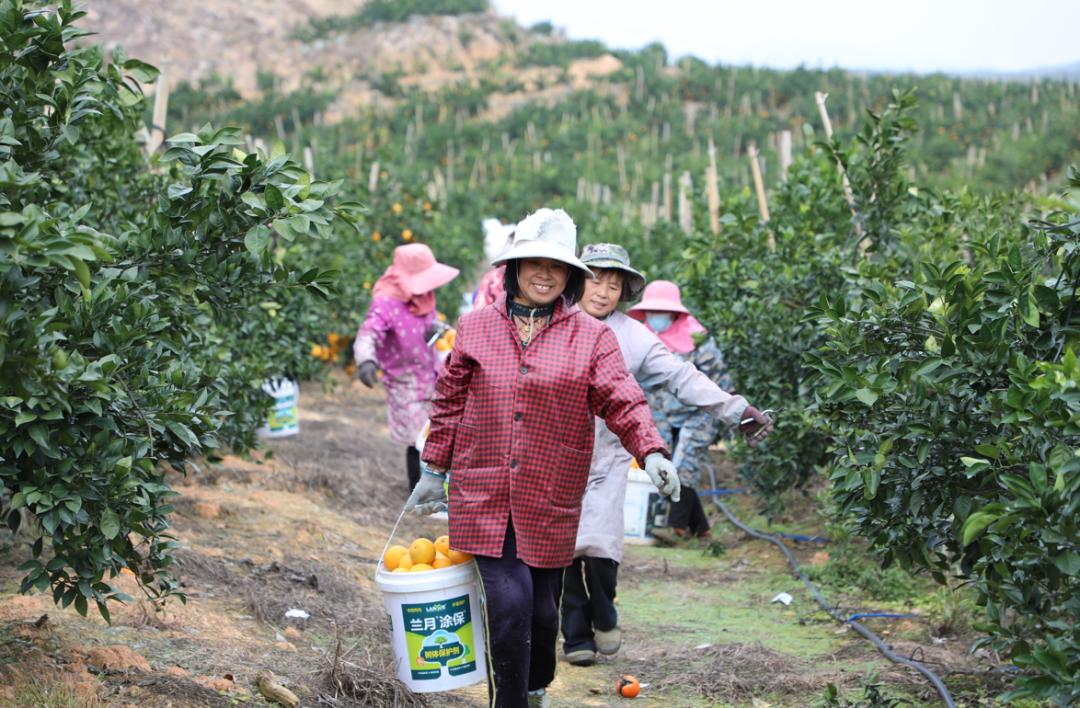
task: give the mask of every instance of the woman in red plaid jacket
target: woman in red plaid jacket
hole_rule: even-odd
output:
[[[600,416],[645,469],[663,494],[678,494],[678,478],[638,384],[628,372],[613,331],[575,306],[590,272],[576,256],[576,227],[563,210],[542,209],[518,224],[514,245],[493,264],[506,263],[505,293],[493,304],[460,318],[455,346],[437,382],[430,430],[422,457],[428,466],[406,507],[427,514],[445,507],[444,472],[450,469],[449,516],[451,547],[475,555],[486,600],[492,706],[547,706],[546,688],[554,678],[563,569],[572,562],[581,507],[593,451],[594,416]]]

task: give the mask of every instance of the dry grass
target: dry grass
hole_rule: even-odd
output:
[[[734,643],[697,650],[683,648],[636,660],[637,666],[630,670],[661,677],[652,684],[658,689],[686,690],[690,687],[708,700],[732,701],[763,695],[807,695],[818,692],[827,682],[842,683],[843,679],[829,673],[817,671],[797,659],[771,650],[759,644],[744,644]]]
[[[406,708],[424,708],[430,705],[424,697],[413,693],[395,677],[393,663],[384,656],[375,654],[358,642],[348,649],[344,649],[341,634],[337,633],[334,651],[324,656],[324,666],[319,674],[320,695],[318,704],[337,707]]]

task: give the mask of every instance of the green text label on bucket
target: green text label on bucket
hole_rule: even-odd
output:
[[[469,598],[468,594],[444,601],[425,604],[405,604],[401,605],[410,659],[412,678],[416,680],[437,680],[445,669],[450,676],[460,676],[477,670]]]

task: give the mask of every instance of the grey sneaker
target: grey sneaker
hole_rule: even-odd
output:
[[[550,708],[551,705],[546,693],[546,689],[538,689],[540,690],[528,692],[527,703],[528,708]]]
[[[564,653],[564,659],[569,663],[576,666],[592,666],[596,661],[596,655],[594,651],[586,649],[582,649]]]
[[[606,655],[613,655],[617,653],[621,646],[621,629],[616,627],[608,631],[595,630],[594,635],[594,639],[599,653]]]

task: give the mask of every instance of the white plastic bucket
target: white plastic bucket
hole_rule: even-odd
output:
[[[663,518],[666,506],[659,493],[646,473],[632,466],[629,471],[624,502],[624,543],[648,546],[657,542],[650,532],[653,528],[664,523]]]
[[[274,438],[295,435],[299,433],[299,422],[298,409],[299,387],[295,381],[288,379],[280,379],[275,381],[267,380],[263,386],[263,390],[275,399],[274,405],[267,417],[266,423],[255,432],[262,437]]]
[[[380,560],[375,579],[376,584],[383,593],[390,622],[397,677],[412,691],[419,693],[451,690],[486,680],[486,659],[484,626],[474,561],[445,568],[415,573],[388,573]]]

